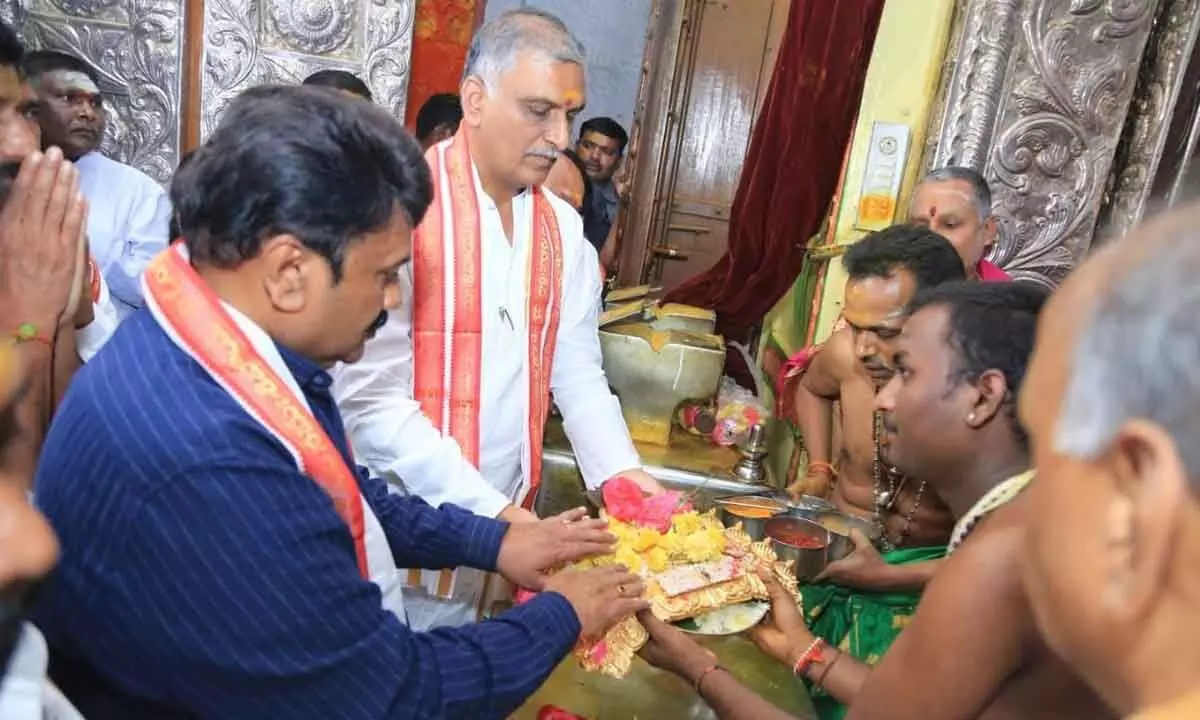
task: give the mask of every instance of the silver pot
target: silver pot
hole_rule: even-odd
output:
[[[814,522],[823,513],[836,512],[835,506],[829,501],[823,498],[809,495],[804,495],[796,499],[787,501],[789,509],[787,513],[788,517],[799,517]]]
[[[832,535],[827,529],[816,523],[797,517],[777,517],[769,519],[765,522],[766,536],[770,538],[777,558],[782,561],[794,561],[794,575],[800,584],[808,584],[819,575],[830,561],[829,553]],[[820,547],[812,548],[800,548],[784,543],[777,539],[777,534],[788,531],[796,531],[820,541]]]

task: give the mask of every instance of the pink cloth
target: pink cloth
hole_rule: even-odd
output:
[[[981,282],[1009,282],[1013,279],[1001,268],[985,259],[981,259],[978,263],[976,269],[977,274]]]
[[[613,518],[642,527],[652,528],[662,533],[670,531],[672,514],[687,512],[692,509],[691,504],[683,502],[683,494],[679,491],[666,491],[658,495],[647,497],[640,487],[633,481],[623,476],[619,476],[604,483],[601,489],[602,496],[606,512]]]

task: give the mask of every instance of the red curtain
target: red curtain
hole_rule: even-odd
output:
[[[467,49],[471,40],[478,18],[482,13],[486,0],[418,0],[415,13],[408,96],[406,110],[406,123],[410,129],[414,127],[416,115],[423,103],[433,94],[458,92]]]
[[[845,149],[850,140],[884,0],[793,0],[773,74],[751,140],[731,209],[727,252],[712,268],[670,292],[667,300],[713,309],[717,313],[718,331],[728,339],[741,341],[791,286],[803,266],[806,242],[819,228],[838,184]]]

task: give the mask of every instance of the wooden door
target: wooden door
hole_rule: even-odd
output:
[[[674,19],[679,37],[674,62],[659,62],[645,77],[642,85],[656,88],[640,110],[647,116],[664,119],[645,142],[658,146],[638,154],[622,266],[623,282],[649,282],[670,289],[712,266],[726,250],[730,206],[738,184],[753,125],[773,67],[790,0],[688,0]]]

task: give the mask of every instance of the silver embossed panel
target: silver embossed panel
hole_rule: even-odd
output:
[[[230,101],[243,89],[265,83],[294,83],[320,68],[340,68],[356,73],[368,83],[377,102],[390,110],[398,118],[403,118],[407,93],[415,0],[206,0],[202,133],[207,136]]]
[[[162,183],[168,180],[178,162],[183,19],[182,0],[32,0],[19,6],[10,2],[5,9],[6,19],[13,19],[30,47],[56,49],[81,57],[95,68],[110,109],[109,124],[101,149],[116,159],[138,168]]]
[[[1049,285],[1056,284],[1090,245],[1115,152],[1137,78],[1137,72],[1158,4],[1158,0],[967,0],[958,24],[957,53],[946,93],[944,114],[932,165],[962,164],[983,171],[993,189],[995,210],[1001,222],[1001,237],[992,256],[1014,276]]]

